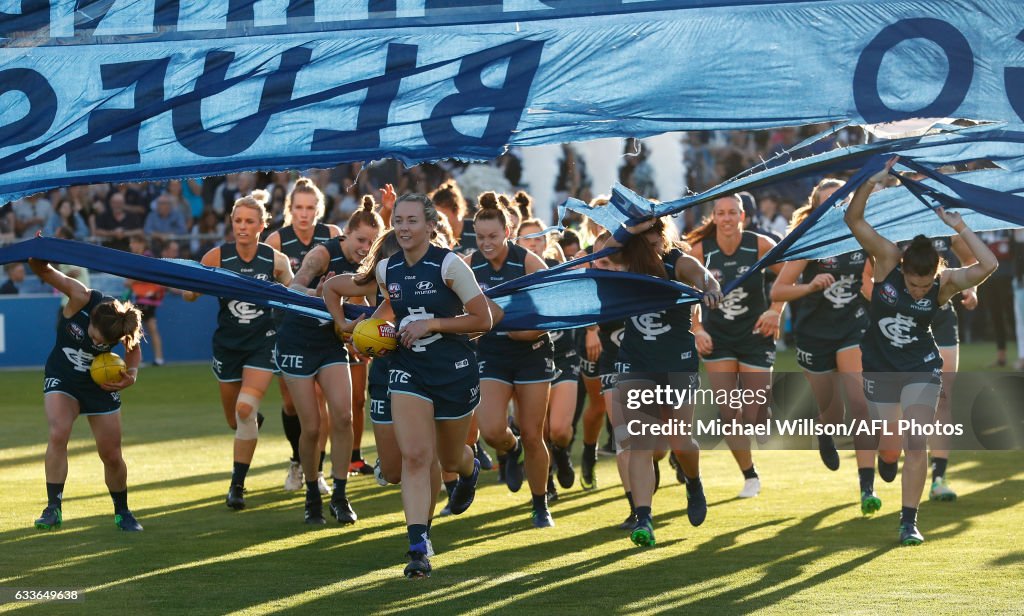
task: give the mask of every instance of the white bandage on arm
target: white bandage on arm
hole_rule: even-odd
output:
[[[452,282],[450,287],[460,299],[464,305],[483,293],[470,267],[454,253],[449,252],[444,259],[441,270],[443,280]]]

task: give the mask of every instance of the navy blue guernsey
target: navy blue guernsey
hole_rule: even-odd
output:
[[[726,294],[718,309],[704,311],[703,316],[705,328],[710,336],[716,340],[741,342],[751,336],[755,324],[768,305],[766,295],[764,277],[762,273],[748,277],[741,286]],[[739,247],[732,255],[724,254],[713,236],[703,240],[702,244],[705,266],[715,277],[723,288],[744,273],[758,261],[758,235],[744,230]]]
[[[45,373],[48,377],[54,376],[64,379],[67,385],[73,387],[82,387],[103,391],[92,381],[89,370],[95,356],[110,351],[113,345],[96,345],[88,333],[91,312],[98,304],[113,300],[109,297],[104,297],[100,292],[92,290],[88,303],[70,317],[65,317],[62,311],[58,324],[55,344],[46,362]]]
[[[470,259],[470,266],[477,281],[483,291],[525,275],[525,262],[529,251],[506,240],[508,251],[505,260],[500,269],[494,270],[490,263],[479,250],[473,253]],[[491,331],[479,338],[477,342],[480,352],[495,355],[528,353],[538,340],[528,341],[511,340],[506,332],[495,332]]]
[[[213,338],[214,342],[227,349],[240,350],[255,350],[264,345],[275,333],[271,310],[265,307],[242,301],[219,298],[220,310],[218,314],[218,325]],[[221,268],[261,280],[274,281],[274,250],[270,245],[258,243],[256,254],[252,261],[246,262],[239,256],[234,243],[227,243],[220,246],[221,258]]]
[[[323,320],[295,313],[291,311],[284,311],[281,321],[280,328],[286,337],[294,334],[323,336],[326,341],[334,341],[336,337],[333,331],[333,322],[329,320]],[[357,271],[360,263],[353,263],[346,258],[341,247],[341,236],[323,241],[322,246],[327,250],[329,257],[329,262],[325,272],[333,272],[334,274],[353,273]],[[323,278],[323,273],[311,279],[308,288],[315,289]]]
[[[661,311],[635,315],[626,320],[618,357],[620,362],[630,364],[630,371],[649,372],[682,371],[695,367],[697,359],[694,337],[691,331],[691,305],[672,307]],[[675,265],[683,253],[678,249],[673,249],[661,257],[668,278],[675,280]]]
[[[406,262],[404,251],[400,251],[387,260],[384,284],[399,329],[405,321],[436,318],[452,318],[465,313],[464,306],[457,294],[449,288],[442,276],[442,265],[450,250],[431,244],[422,258],[412,266]],[[478,370],[476,358],[467,336],[460,334],[434,333],[419,339],[410,349],[400,344],[391,364],[394,369],[403,368],[420,376],[423,381],[436,385],[452,383],[463,378],[467,369]]]
[[[854,251],[840,256],[808,261],[801,276],[800,283],[809,284],[818,274],[831,274],[836,280],[828,289],[814,292],[801,298],[795,309],[794,329],[798,337],[806,337],[825,341],[842,340],[852,332],[866,329],[869,321],[864,299],[861,293],[865,265],[867,260],[865,251]]]
[[[901,269],[898,265],[883,281],[874,285],[869,310],[871,323],[861,343],[863,370],[867,372],[929,372],[942,366],[942,359],[930,329],[931,323],[939,309],[937,300],[940,286],[938,276],[926,295],[921,300],[914,300],[905,286]]]
[[[458,245],[455,251],[460,254],[468,254],[478,249],[474,224],[474,220],[470,218],[465,218],[462,220],[463,228],[458,239]]]
[[[313,229],[313,235],[309,244],[305,244],[300,241],[291,225],[282,228],[278,231],[281,250],[289,259],[292,271],[297,272],[304,258],[314,247],[331,239],[329,226],[318,222]]]
[[[620,347],[625,330],[625,320],[620,320],[622,319],[603,322],[598,324],[598,334],[600,343],[602,350],[602,354],[606,353],[610,353],[613,360],[617,356],[618,348]]]
[[[576,352],[576,341],[573,334],[575,330],[570,329],[558,330],[548,332],[549,337],[554,346],[554,357],[561,357]],[[544,260],[548,267],[560,266],[560,262],[554,259],[546,258]]]

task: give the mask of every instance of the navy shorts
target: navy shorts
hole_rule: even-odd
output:
[[[556,370],[550,341],[545,337],[535,342],[529,352],[512,354],[505,354],[490,352],[483,350],[478,352],[478,363],[480,379],[498,381],[510,385],[552,382],[556,375]]]
[[[368,388],[370,400],[370,408],[369,415],[372,423],[377,424],[389,424],[393,423],[391,408],[390,397],[387,385],[372,385]]]
[[[420,398],[433,404],[435,420],[451,420],[460,419],[471,414],[480,403],[480,374],[467,370],[465,376],[453,382],[439,385],[429,383],[418,375],[407,370],[398,362],[394,362],[389,372],[389,395],[404,394]]]
[[[741,341],[724,341],[717,339],[712,335],[714,350],[709,354],[702,357],[705,362],[710,362],[724,360],[735,360],[744,365],[766,369],[772,368],[775,362],[776,351],[774,338],[752,334]]]
[[[929,371],[924,368],[918,372],[863,372],[864,391],[867,401],[876,404],[896,404],[908,398],[906,406],[913,404],[918,404],[935,408],[941,391],[941,367]],[[912,386],[916,386],[909,390],[904,390]]]
[[[598,362],[598,372],[601,384],[601,392],[604,393],[613,389],[616,387],[617,368],[616,366],[617,362],[616,358],[618,351],[617,347],[611,352],[602,352]]]
[[[349,355],[345,345],[335,340],[328,340],[314,342],[295,337],[287,337],[279,335],[274,356],[277,370],[289,377],[308,378],[315,376],[323,368],[334,365],[349,365]]]
[[[248,368],[277,373],[276,363],[274,359],[275,343],[275,338],[270,337],[264,345],[256,349],[240,351],[226,348],[216,343],[213,346],[212,369],[217,379],[222,382],[238,382],[242,380],[243,369]]]
[[[564,382],[570,382],[575,383],[579,380],[581,361],[576,351],[571,351],[555,358],[554,363],[555,363],[556,375],[552,385],[557,385]]]
[[[806,337],[797,336],[796,347],[797,362],[802,369],[811,373],[826,373],[836,371],[838,366],[836,356],[838,352],[851,348],[859,347],[860,342],[866,330],[860,329],[852,332],[841,340],[835,341],[827,341]]]
[[[44,394],[57,393],[65,395],[78,401],[80,415],[100,415],[116,413],[121,409],[121,403],[120,392],[110,392],[102,389],[94,383],[88,373],[71,375],[47,372],[44,376]]]

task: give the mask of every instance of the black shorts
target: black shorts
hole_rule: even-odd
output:
[[[864,393],[868,402],[876,404],[894,404],[906,402],[903,406],[918,405],[929,406],[934,409],[941,391],[941,368],[936,368],[930,371],[912,372],[863,372]]]
[[[240,350],[228,349],[214,342],[213,349],[212,368],[215,375],[220,382],[238,382],[242,380],[243,369],[248,368],[276,373],[276,363],[274,359],[275,343],[275,337],[269,337],[264,345],[252,350]]]
[[[865,330],[860,329],[852,332],[842,339],[827,341],[798,335],[796,342],[796,355],[798,365],[804,370],[811,373],[825,373],[837,371],[837,353],[852,348],[859,348],[860,340],[864,337]]]
[[[958,319],[956,311],[951,304],[947,304],[949,307],[938,310],[931,325],[932,332],[937,346],[941,348],[955,347],[959,344],[958,329]]]
[[[78,402],[80,415],[102,415],[115,413],[119,411],[121,407],[120,392],[111,392],[104,390],[94,383],[88,373],[82,374],[66,374],[46,372],[44,376],[44,396],[50,394],[60,394],[70,397]]]
[[[147,304],[135,304],[140,310],[142,317],[143,322],[156,318],[156,313],[158,306]]]
[[[546,337],[542,340],[538,340],[529,352],[509,355],[484,351],[478,352],[478,364],[480,380],[490,380],[512,385],[550,382],[554,380],[556,373],[551,344]]]
[[[349,357],[346,347],[342,343],[329,339],[322,342],[305,342],[300,338],[279,336],[278,336],[274,356],[276,369],[286,376],[296,378],[311,378],[318,374],[320,370],[329,366],[349,364]]]
[[[561,383],[568,382],[577,383],[579,378],[581,361],[576,351],[571,351],[555,358],[556,375],[552,385],[557,385]]]
[[[406,370],[400,362],[394,361],[389,371],[388,395],[407,394],[433,403],[434,420],[449,420],[460,419],[473,413],[480,401],[480,384],[479,373],[467,370],[465,376],[453,382],[440,385],[431,384],[418,375]]]
[[[713,344],[713,351],[709,354],[702,357],[705,362],[710,362],[726,360],[734,360],[741,364],[758,368],[769,369],[773,367],[776,357],[775,340],[768,336],[753,334],[737,341],[725,341],[715,338],[712,334]]]

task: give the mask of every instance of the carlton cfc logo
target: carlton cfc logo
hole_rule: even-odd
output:
[[[239,324],[245,325],[256,319],[264,314],[263,309],[254,304],[235,300],[231,300],[228,304],[228,309],[233,316],[237,319]]]
[[[890,283],[884,283],[880,290],[880,295],[883,301],[891,305],[896,305],[898,298],[898,293],[895,287]]]

